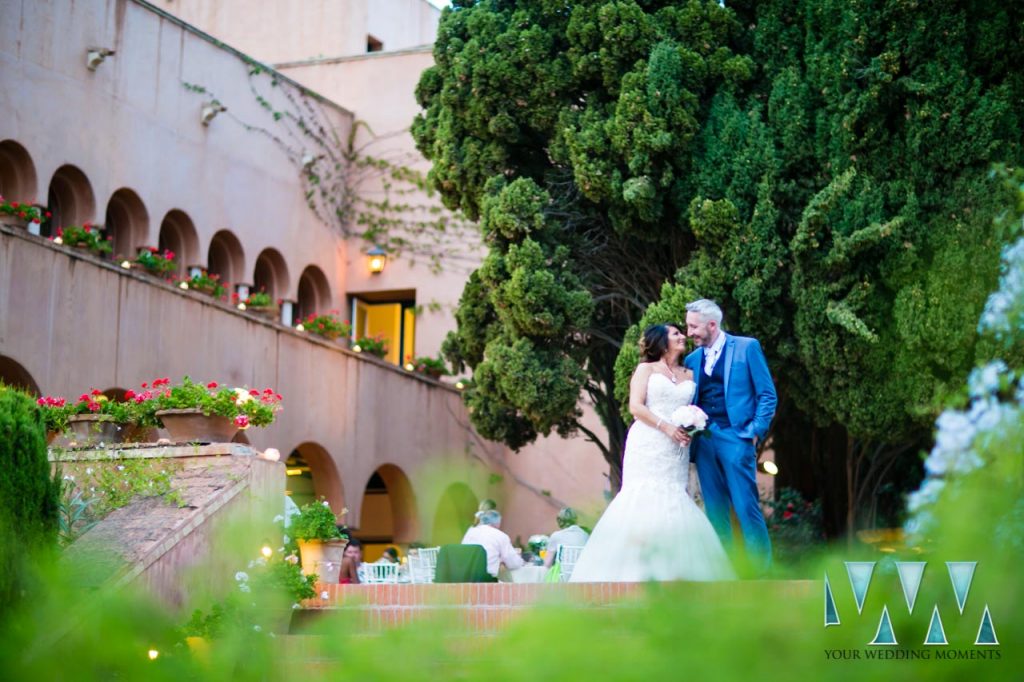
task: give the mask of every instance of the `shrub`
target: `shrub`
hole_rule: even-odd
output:
[[[159,276],[169,275],[177,269],[177,265],[175,261],[175,253],[165,249],[162,254],[156,247],[149,247],[140,249],[137,256],[133,262],[153,274]]]
[[[59,492],[59,485],[52,477],[47,457],[44,417],[32,397],[16,389],[0,383],[0,605],[12,604],[20,589],[23,555],[34,548],[51,546],[56,538]]]
[[[345,537],[337,527],[337,518],[326,500],[309,502],[301,508],[300,513],[292,518],[290,527],[291,535],[298,540],[315,540],[328,541]]]
[[[386,357],[388,350],[387,340],[380,333],[371,337],[361,337],[357,339],[352,348],[355,352],[365,352],[380,358]]]
[[[822,523],[822,514],[820,500],[808,501],[797,491],[791,488],[782,488],[775,500],[766,502],[770,512],[765,516],[772,541],[774,554],[781,562],[793,562],[805,555],[808,549],[823,544],[825,540]]]
[[[336,339],[340,337],[348,337],[351,333],[351,323],[347,320],[343,322],[338,318],[338,311],[331,311],[328,313],[311,313],[302,323],[303,330],[310,333],[315,334],[331,339]]]

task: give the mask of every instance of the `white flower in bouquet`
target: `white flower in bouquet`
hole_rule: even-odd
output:
[[[700,408],[695,405],[684,405],[673,411],[669,419],[676,426],[681,427],[689,433],[692,434],[702,431],[707,427],[708,419],[707,415]]]

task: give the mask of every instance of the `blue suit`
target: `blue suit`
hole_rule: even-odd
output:
[[[756,481],[756,458],[754,438],[762,439],[767,432],[777,406],[777,395],[764,353],[757,339],[726,334],[724,347],[716,365],[723,362],[725,407],[729,426],[710,423],[709,428],[694,441],[691,454],[696,464],[708,518],[727,547],[731,544],[730,506],[734,508],[741,527],[748,555],[761,572],[771,564],[771,546],[759,499]],[[701,381],[708,379],[704,372],[705,348],[699,348],[686,357],[684,365],[693,372],[697,384],[696,401],[700,407]]]

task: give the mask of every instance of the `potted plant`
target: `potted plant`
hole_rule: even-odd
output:
[[[111,237],[101,238],[100,229],[87,222],[80,226],[71,226],[64,228],[58,228],[57,236],[50,239],[56,243],[87,250],[98,256],[102,256],[112,253]]]
[[[24,228],[31,222],[41,223],[43,212],[38,207],[34,206],[30,203],[15,201],[7,201],[0,195],[0,224],[4,224]],[[45,216],[50,218],[50,213],[46,211]]]
[[[305,318],[301,324],[304,331],[324,337],[332,340],[340,338],[347,339],[351,332],[351,325],[348,320],[342,321],[339,319],[337,310],[333,310],[328,313],[312,313]]]
[[[204,271],[200,273],[178,281],[178,287],[187,290],[194,290],[218,299],[222,298],[226,295],[227,289],[220,281],[219,275],[215,274],[211,274]]]
[[[238,430],[254,426],[266,426],[273,422],[275,415],[281,408],[281,396],[269,388],[262,391],[223,387],[216,382],[200,384],[185,376],[181,384],[171,387],[169,379],[165,378],[155,380],[152,385],[156,401],[154,415],[168,431],[171,440],[177,442],[229,442]]]
[[[93,389],[88,393],[82,394],[76,403],[70,406],[67,421],[68,429],[72,435],[73,445],[84,446],[99,443],[116,443],[122,441],[122,434],[133,421],[131,406],[120,401],[111,400],[97,389]]]
[[[72,408],[63,397],[43,396],[36,401],[40,408],[47,431],[47,443],[51,442],[59,435],[65,432],[68,427],[68,421]]]
[[[388,352],[388,347],[387,342],[383,334],[378,334],[371,337],[359,337],[352,346],[352,350],[359,352],[365,352],[380,358],[384,358]]]
[[[278,307],[280,300],[276,305],[270,295],[263,291],[251,293],[248,297],[242,299],[236,294],[232,294],[232,299],[236,306],[241,310],[245,310],[273,320],[278,320]]]
[[[337,518],[325,499],[308,503],[301,508],[299,514],[292,517],[289,529],[292,536],[296,539],[300,553],[303,573],[307,575],[318,574],[324,583],[338,583],[341,565],[348,539],[337,526]],[[344,509],[342,515],[348,512]]]
[[[162,253],[155,247],[144,247],[139,250],[137,257],[132,261],[138,266],[144,269],[151,274],[158,277],[164,277],[174,272],[178,267],[175,261],[175,252],[165,249]]]
[[[439,358],[421,357],[417,357],[407,356],[406,369],[435,379],[439,379],[443,376],[449,374],[447,367],[443,359]]]

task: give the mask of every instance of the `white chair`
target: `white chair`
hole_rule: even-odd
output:
[[[567,582],[571,576],[576,562],[584,546],[577,546],[559,545],[556,556],[556,561],[560,567],[560,582]]]
[[[371,563],[362,563],[356,571],[361,583],[368,584],[397,583],[399,564],[387,562],[375,562]]]
[[[410,578],[413,583],[433,583],[436,570],[437,558],[440,547],[435,547],[431,548],[422,548],[410,551],[408,558],[408,564],[410,572]]]

